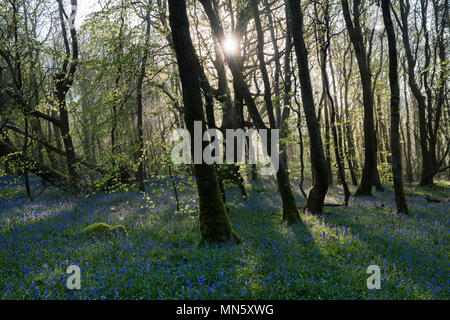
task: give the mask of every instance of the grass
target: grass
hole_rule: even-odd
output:
[[[407,197],[411,214],[407,217],[396,215],[393,195],[390,191],[377,193],[375,197],[352,198],[348,208],[328,207],[322,217],[301,214],[301,224],[291,227],[281,224],[280,200],[275,189],[268,184],[254,184],[248,188],[249,198],[243,202],[237,189],[232,188],[227,191],[231,221],[236,232],[246,240],[239,246],[226,245],[222,246],[198,247],[199,233],[197,203],[192,183],[180,184],[181,211],[176,212],[171,186],[162,180],[148,185],[146,195],[125,191],[108,194],[100,193],[82,198],[72,198],[49,187],[31,203],[23,197],[22,182],[12,177],[4,177],[0,182],[1,195],[0,200],[0,299],[449,299],[449,201],[430,204],[421,196],[420,191],[435,196],[430,190],[414,189],[417,195]],[[99,222],[124,225],[130,236],[99,239],[83,237],[80,232],[89,225]],[[367,290],[367,266],[375,264],[382,268],[381,290]],[[81,269],[81,290],[66,289],[67,266],[77,264]],[[341,190],[332,188],[326,202],[342,202]],[[448,197],[449,185],[440,184],[437,189],[441,197]],[[39,181],[32,179],[32,190],[39,188]],[[303,204],[302,198],[296,193],[299,205]]]

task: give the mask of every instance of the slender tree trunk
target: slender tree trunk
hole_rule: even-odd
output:
[[[346,56],[350,49],[350,43],[347,50],[344,54],[343,68],[342,69],[344,80],[344,111],[345,119],[344,130],[346,138],[347,143],[347,147],[345,151],[346,157],[350,172],[353,185],[357,186],[357,176],[356,172],[357,170],[357,166],[355,150],[354,144],[353,133],[351,126],[351,122],[349,108],[349,84],[352,68],[352,56],[350,53],[350,69],[347,73],[346,62]]]
[[[391,139],[392,164],[392,168],[394,184],[395,198],[397,207],[397,211],[404,214],[408,214],[408,210],[403,190],[402,173],[402,163],[400,147],[399,125],[400,121],[400,93],[398,77],[397,49],[396,46],[395,32],[390,13],[390,0],[382,0],[381,5],[383,14],[383,18],[388,39],[389,51],[389,77],[391,96],[391,101],[390,105],[391,113],[391,131],[390,135]]]
[[[150,8],[147,8],[147,11],[145,19],[146,23],[145,39],[144,50],[141,65],[140,73],[138,77],[137,84],[137,93],[136,97],[137,101],[137,127],[138,149],[138,166],[136,174],[136,178],[138,182],[139,192],[145,192],[144,175],[144,159],[145,155],[144,144],[143,116],[143,101],[142,92],[143,82],[145,77],[146,67],[150,46],[149,42],[150,40],[150,29],[151,25],[150,14]]]
[[[325,99],[324,98],[323,110],[325,122],[325,153],[327,165],[328,171],[327,169],[328,175],[328,181],[330,186],[333,185],[333,178],[331,160],[331,151],[330,130],[329,111],[328,104],[329,100],[327,95]],[[324,82],[322,78],[323,87],[325,87]],[[322,76],[323,78],[323,73]]]
[[[406,132],[405,137],[406,135],[406,141],[405,154],[407,155],[405,161],[406,159],[406,179],[408,183],[412,183],[413,181],[412,155],[412,146],[411,148],[412,141],[410,135],[410,118],[408,98],[407,93],[406,72],[405,72],[403,76],[404,82],[404,94],[406,114],[406,126],[405,130]]]
[[[294,92],[293,96],[297,107],[297,128],[299,136],[299,142],[300,164],[300,175],[299,188],[305,200],[307,199],[307,195],[303,188],[304,178],[304,171],[305,167],[304,162],[304,148],[303,137],[302,126],[301,105],[297,97],[297,78],[294,73],[292,74],[294,81]]]
[[[275,121],[273,102],[272,102],[270,82],[266,66],[264,55],[264,36],[260,19],[259,12],[256,0],[251,0],[251,5],[254,17],[258,41],[257,45],[258,47],[258,58],[264,85],[264,98],[269,118],[270,128],[276,129],[277,125]],[[291,188],[287,168],[279,154],[279,167],[276,176],[280,195],[282,200],[283,210],[283,216],[282,221],[291,224],[298,223],[299,221],[298,208]],[[267,149],[270,148],[268,142]]]
[[[376,168],[376,143],[374,127],[373,102],[373,95],[371,85],[371,75],[363,39],[362,30],[359,19],[359,10],[360,0],[353,1],[353,22],[350,13],[349,5],[347,0],[341,0],[345,20],[350,39],[353,45],[358,64],[360,75],[363,95],[364,115],[364,164],[361,181],[354,195],[372,195],[372,185],[376,178],[377,169]]]
[[[328,188],[328,172],[319,125],[316,113],[310,77],[309,70],[306,46],[304,41],[303,32],[303,15],[299,1],[295,0],[288,0],[291,15],[287,22],[291,24],[291,28],[293,35],[293,42],[295,47],[299,72],[299,77],[301,88],[301,93],[306,121],[310,138],[310,150],[312,171],[314,176],[312,187],[309,192],[305,210],[313,214],[321,214],[323,209],[324,201]]]
[[[427,138],[426,109],[427,109],[426,100],[417,84],[415,77],[415,66],[416,62],[413,57],[410,45],[408,29],[408,14],[410,6],[408,2],[405,4],[404,0],[400,0],[400,13],[402,24],[401,29],[403,42],[407,59],[408,79],[408,83],[417,102],[419,121],[419,132],[422,161],[421,175],[419,185],[426,186],[433,185],[433,178],[436,172],[435,171],[431,154],[432,150],[429,149]]]
[[[280,147],[281,157],[287,168],[288,168],[287,145],[285,142],[288,134],[288,126],[287,119],[289,118],[291,106],[291,92],[292,88],[291,73],[291,62],[292,40],[292,33],[290,29],[290,24],[288,24],[286,31],[285,43],[284,64],[284,88],[283,105],[284,107],[281,115],[280,128],[280,136],[281,140]],[[289,12],[288,7],[285,0],[285,17],[289,16]],[[272,31],[272,41],[275,45],[276,43],[275,37]]]
[[[23,173],[26,191],[27,196],[31,203],[32,200],[33,202],[29,181],[28,171],[29,169],[28,168],[30,164],[26,161],[23,167]],[[28,146],[28,117],[29,116],[25,115],[25,130],[24,143],[22,151],[23,154],[26,158]]]
[[[330,104],[330,115],[331,129],[333,138],[334,148],[336,160],[338,167],[338,171],[340,179],[343,185],[345,200],[344,199],[345,206],[347,205],[350,197],[350,192],[347,185],[345,177],[345,171],[338,143],[338,138],[336,124],[336,113],[335,102],[331,94],[329,80],[327,70],[327,61],[328,51],[331,39],[329,21],[329,6],[327,3],[324,8],[324,14],[325,34],[320,36],[319,38],[321,41],[321,67],[322,81],[327,98],[325,101],[328,100]]]

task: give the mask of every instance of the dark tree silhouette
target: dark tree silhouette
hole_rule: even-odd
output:
[[[204,121],[203,106],[198,62],[191,38],[190,33],[185,0],[169,0],[169,18],[172,35],[182,87],[185,117],[185,124],[192,137],[194,137],[194,121],[202,121],[204,130],[206,127]],[[199,197],[200,223],[201,241],[207,243],[235,241],[239,240],[238,236],[233,232],[222,198],[214,166],[202,163],[194,165],[194,170]],[[194,139],[191,139],[191,151],[194,152]]]
[[[299,79],[301,87],[301,93],[304,111],[310,138],[310,147],[311,163],[313,174],[313,185],[309,192],[306,204],[306,211],[315,214],[321,214],[323,209],[324,201],[328,188],[328,175],[327,167],[319,125],[315,109],[314,101],[310,77],[307,53],[303,35],[303,19],[300,2],[296,0],[290,0],[289,3],[291,16],[288,20],[288,23],[291,23],[291,28],[293,36],[293,41],[295,48],[299,70]]]
[[[400,114],[399,110],[400,100],[400,94],[398,74],[397,50],[396,43],[395,32],[390,13],[390,0],[382,0],[381,5],[385,27],[388,39],[389,53],[389,77],[391,96],[390,108],[391,110],[391,129],[390,133],[392,160],[391,158],[394,186],[395,198],[398,212],[408,214],[407,206],[403,190],[402,173],[402,162],[400,146],[400,136],[399,132]]]

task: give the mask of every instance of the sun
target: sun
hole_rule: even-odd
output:
[[[236,54],[238,50],[238,45],[237,40],[233,37],[230,36],[225,39],[223,43],[224,51],[228,54]]]

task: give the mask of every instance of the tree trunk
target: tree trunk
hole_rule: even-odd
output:
[[[258,58],[264,85],[264,98],[269,118],[270,128],[274,129],[278,128],[276,123],[273,110],[274,110],[271,96],[270,83],[265,61],[263,47],[264,49],[264,35],[262,29],[257,2],[256,0],[251,0],[251,4],[257,32],[258,44]],[[282,221],[291,224],[299,223],[299,218],[297,206],[290,184],[287,168],[283,161],[281,155],[278,155],[279,159],[279,167],[276,176],[280,195],[282,200],[283,210],[283,216]],[[269,141],[272,139],[268,139],[267,147],[268,151],[270,147]]]
[[[390,13],[390,0],[382,0],[381,4],[383,13],[383,18],[388,39],[389,51],[389,77],[391,96],[391,101],[390,105],[391,113],[391,130],[390,134],[391,142],[392,164],[392,168],[394,184],[395,198],[397,207],[397,211],[404,214],[408,214],[408,211],[403,190],[402,173],[402,167],[400,145],[399,127],[400,119],[400,93],[398,77],[397,49],[396,46],[395,32]]]
[[[66,103],[66,89],[58,85],[64,80],[57,80],[56,85],[56,100],[59,112],[59,129],[60,129],[65,151],[66,157],[66,162],[69,174],[74,190],[78,190],[78,183],[79,177],[76,166],[76,157],[72,137],[70,132],[69,117],[67,108]]]
[[[433,178],[436,173],[436,169],[433,163],[433,158],[431,154],[435,150],[430,150],[428,144],[427,132],[426,111],[427,107],[426,100],[417,84],[415,77],[415,66],[416,62],[413,56],[409,40],[408,25],[408,15],[410,4],[400,0],[400,13],[402,25],[401,28],[403,42],[407,59],[408,79],[408,83],[415,98],[417,103],[419,120],[419,132],[422,161],[421,175],[419,185],[426,186],[433,185]],[[430,48],[426,48],[427,51]]]
[[[345,119],[344,130],[346,138],[347,146],[345,150],[346,157],[350,172],[353,185],[357,186],[357,174],[356,172],[358,168],[357,165],[355,149],[354,145],[353,132],[351,126],[351,122],[349,108],[349,101],[348,97],[349,91],[349,84],[352,68],[352,56],[350,52],[350,69],[347,73],[346,64],[346,56],[350,49],[350,43],[348,47],[344,54],[344,58],[342,70],[344,79],[344,111]]]
[[[202,121],[204,126],[203,105],[200,86],[199,72],[197,64],[197,59],[190,35],[188,18],[186,11],[186,4],[185,0],[169,0],[169,15],[170,25],[182,86],[186,126],[192,137],[194,136],[194,121]],[[199,197],[200,223],[201,241],[205,243],[224,242],[238,239],[232,229],[222,198],[214,166],[203,164],[195,164],[194,168]],[[191,152],[194,153],[193,140],[192,138]]]
[[[288,24],[290,21],[299,70],[299,77],[301,88],[301,93],[306,121],[310,138],[310,149],[311,163],[313,175],[313,183],[308,195],[305,210],[313,214],[320,214],[322,213],[325,196],[328,189],[328,173],[326,161],[324,153],[319,124],[316,114],[308,64],[307,52],[303,35],[303,16],[299,1],[295,0],[289,0],[290,14],[290,19],[288,19]]]
[[[321,34],[319,38],[321,41],[321,68],[322,80],[327,98],[325,101],[328,100],[330,104],[330,115],[331,129],[333,138],[334,148],[336,160],[338,166],[338,170],[339,176],[343,186],[345,199],[344,202],[345,206],[347,206],[349,201],[350,196],[350,192],[347,185],[345,177],[345,171],[343,162],[339,147],[338,141],[338,137],[336,125],[336,113],[335,102],[331,94],[329,80],[327,70],[327,58],[329,46],[331,39],[329,21],[329,6],[330,5],[326,4],[324,9],[325,31],[325,35]]]
[[[373,95],[371,85],[371,75],[364,44],[361,26],[359,20],[359,8],[360,0],[354,0],[353,17],[353,22],[350,13],[349,4],[347,0],[341,0],[345,20],[350,39],[353,45],[358,64],[360,75],[363,95],[364,115],[364,155],[365,157],[361,181],[354,195],[372,195],[371,189],[377,171],[376,166],[376,146],[374,126],[373,103]]]
[[[405,131],[406,141],[405,154],[407,155],[405,161],[406,159],[406,180],[408,183],[412,183],[413,181],[412,156],[412,146],[411,148],[412,141],[410,135],[410,118],[408,98],[407,93],[406,72],[405,72],[403,76],[404,82],[404,94],[406,114],[406,126]]]
[[[69,44],[64,19],[64,10],[62,0],[57,0],[59,8],[60,21],[66,53],[63,63],[61,71],[56,74],[54,78],[54,86],[56,103],[59,113],[59,117],[57,124],[60,130],[65,150],[67,166],[73,190],[78,191],[79,189],[79,177],[76,166],[76,157],[72,137],[70,131],[69,116],[66,103],[66,96],[73,83],[78,60],[78,46],[77,35],[74,24],[69,24],[71,39],[71,51],[69,48]],[[77,6],[77,0],[71,0],[72,6]]]
[[[136,97],[137,101],[137,127],[138,149],[138,166],[136,174],[136,178],[138,182],[139,192],[145,192],[144,175],[144,159],[145,155],[144,144],[143,116],[143,102],[142,91],[144,76],[145,78],[146,65],[149,52],[150,30],[151,23],[150,16],[150,8],[147,8],[147,11],[145,19],[146,23],[146,27],[144,49],[141,65],[140,73],[138,77],[137,84],[137,93]]]

